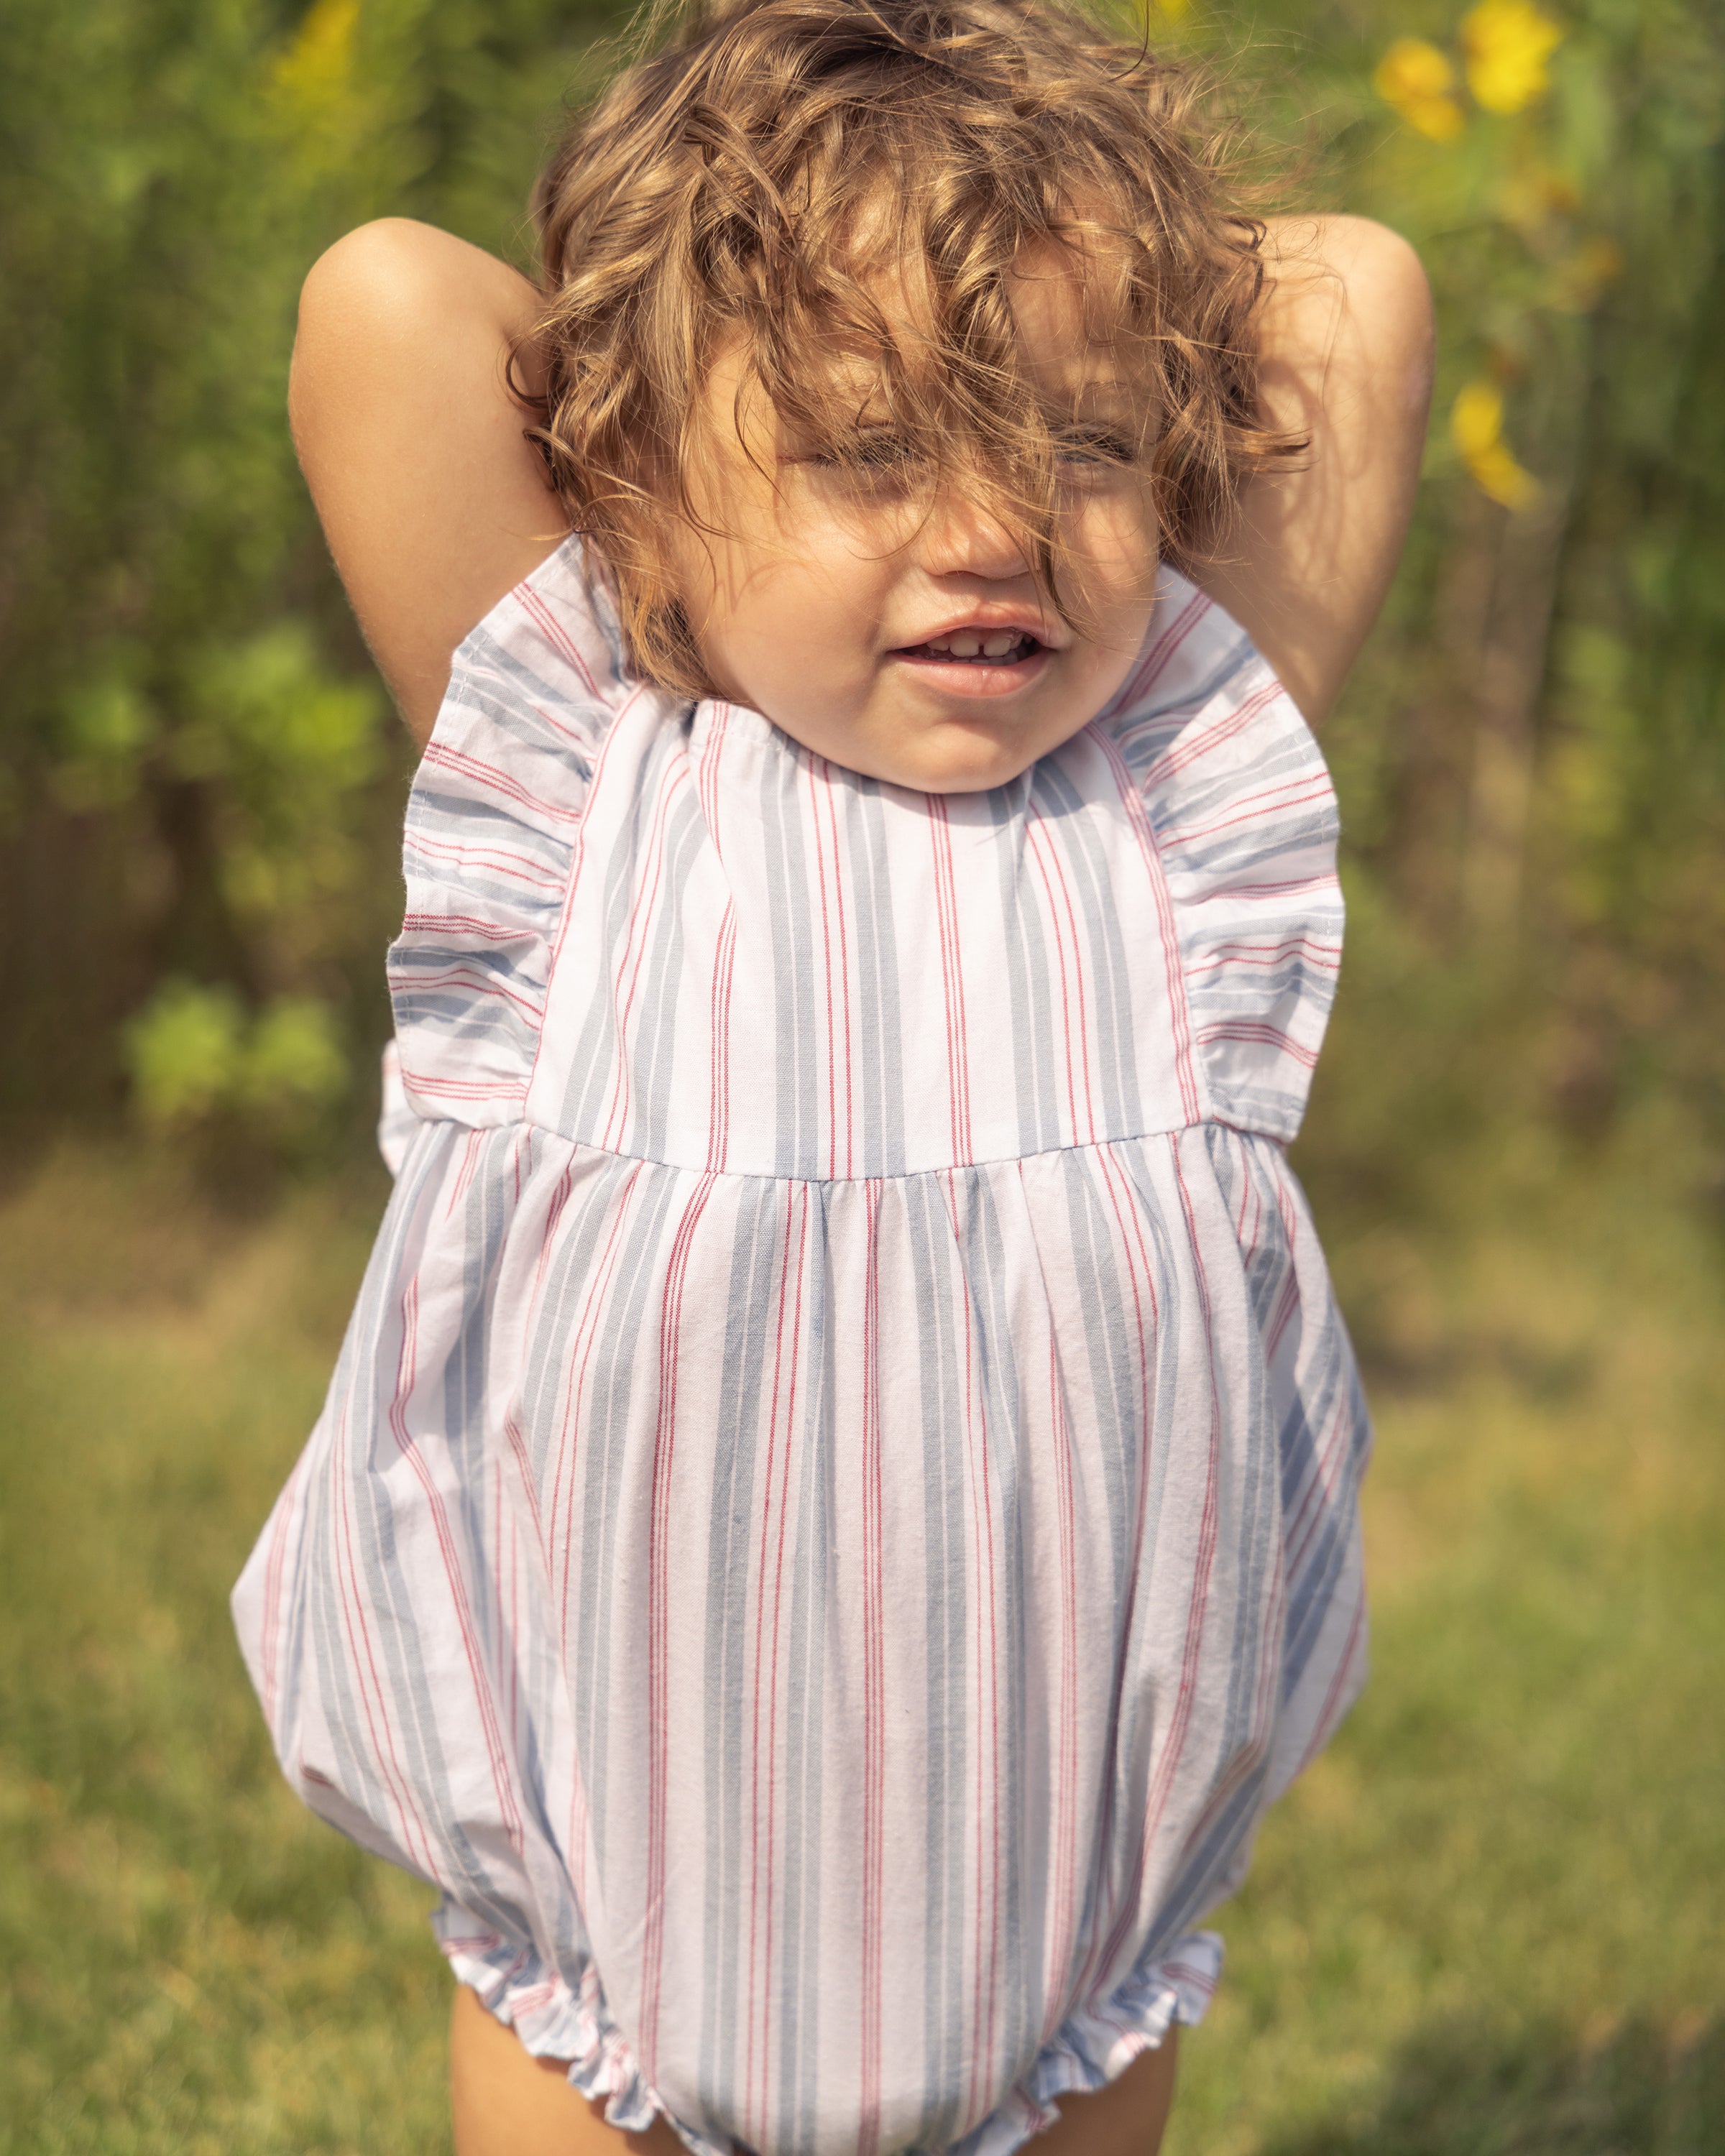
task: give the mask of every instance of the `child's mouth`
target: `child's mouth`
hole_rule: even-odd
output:
[[[1004,667],[1017,665],[1040,654],[1044,648],[1036,638],[1021,630],[957,630],[916,645],[899,648],[898,657],[957,665]]]

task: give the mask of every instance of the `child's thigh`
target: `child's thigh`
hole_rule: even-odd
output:
[[[467,1987],[457,1984],[452,2015],[450,2047],[451,2094],[456,2156],[683,2156],[681,2143],[661,2117],[644,2133],[624,2133],[603,2123],[602,2107],[591,2105],[569,2087],[560,2062],[533,2059],[511,2031],[490,2015]],[[1157,2156],[1172,2100],[1176,2066],[1176,2035],[1172,2030],[1160,2049],[1147,2053],[1115,2082],[1094,2095],[1062,2097],[1058,2122],[1034,2143],[1034,2156]]]
[[[1158,2156],[1174,2093],[1177,2060],[1177,2030],[1171,2027],[1160,2046],[1143,2054],[1112,2082],[1094,2094],[1065,2094],[1057,2099],[1060,2114],[1055,2124],[1029,2144],[1024,2156]]]

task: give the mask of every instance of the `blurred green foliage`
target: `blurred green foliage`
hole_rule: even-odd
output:
[[[10,1049],[0,1064],[0,1107],[33,1122],[110,1117],[131,1092],[149,1119],[183,1127],[205,1112],[256,1121],[264,1136],[347,1094],[364,1116],[383,1011],[379,958],[399,909],[396,824],[409,759],[336,588],[291,454],[284,402],[298,285],[321,249],[356,223],[389,210],[428,217],[522,258],[526,192],[604,11],[574,0],[6,0],[0,96],[0,997]]]
[[[1301,1158],[1322,1204],[1455,1214],[1480,1204],[1481,1179],[1536,1181],[1625,1145],[1674,1198],[1714,1207],[1725,1190],[1725,1056],[1721,1056],[1725,823],[1725,40],[1712,0],[1354,1],[1169,10],[1152,2],[1151,23],[1227,59],[1234,102],[1310,180],[1317,203],[1382,218],[1416,244],[1432,281],[1439,317],[1439,367],[1425,479],[1401,577],[1324,742],[1343,801],[1351,929],[1343,996]]]
[[[126,1031],[126,1057],[140,1111],[147,1124],[168,1132],[200,1125],[224,1112],[265,1130],[289,1131],[342,1095],[351,1073],[329,1005],[312,998],[276,997],[251,1020],[230,988],[199,986],[176,978],[165,981]]]
[[[1437,294],[1442,343],[1429,470],[1405,565],[1386,617],[1326,738],[1344,802],[1354,927],[1343,1001],[1306,1152],[1307,1173],[1342,1202],[1445,1204],[1471,1146],[1547,1163],[1630,1134],[1692,1194],[1725,1188],[1720,978],[1725,911],[1725,49],[1716,0],[1145,0],[1148,34],[1218,60],[1228,98],[1318,205],[1379,215],[1419,245]],[[526,192],[566,99],[592,86],[603,0],[5,0],[8,63],[0,85],[0,1003],[14,1047],[0,1065],[0,1107],[34,1120],[111,1116],[131,1093],[157,1121],[267,1106],[265,1070],[329,1102],[340,1064],[356,1127],[369,1111],[371,1055],[386,1024],[377,963],[399,904],[393,836],[408,760],[335,585],[293,464],[282,407],[297,285],[323,244],[368,215],[419,214],[524,260]],[[264,1051],[288,1010],[304,1053]]]

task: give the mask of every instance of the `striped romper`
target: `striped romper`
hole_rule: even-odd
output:
[[[624,2128],[661,2113],[700,2156],[885,2156],[905,2149],[1003,2156],[1206,2005],[1221,1951],[1198,1920],[1239,1883],[1263,1811],[1332,1732],[1364,1674],[1357,1496],[1369,1431],[1321,1251],[1283,1148],[1298,1126],[1339,958],[1335,799],[1310,732],[1239,629],[1168,572],[1137,667],[1109,710],[1009,786],[925,797],[823,762],[747,708],[680,701],[630,677],[613,610],[569,541],[466,639],[407,813],[405,927],[391,955],[400,1095],[384,1134],[398,1178],[321,1417],[234,1593],[240,1637],[286,1774],[322,1818],[441,1891],[435,1928],[457,1976]]]

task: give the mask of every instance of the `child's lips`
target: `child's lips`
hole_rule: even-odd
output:
[[[922,687],[966,701],[1011,696],[1040,678],[1052,655],[1050,647],[1038,644],[1022,658],[988,661],[937,658],[927,654],[927,647],[895,649],[886,655],[894,666],[909,670]]]

